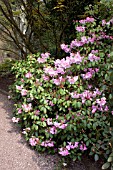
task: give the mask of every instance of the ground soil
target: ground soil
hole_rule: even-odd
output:
[[[26,142],[21,134],[21,130],[15,125],[11,122],[11,118],[13,117],[13,112],[12,114],[13,108],[13,103],[12,101],[8,101],[7,94],[8,96],[8,87],[14,82],[14,78],[10,75],[4,77],[0,77],[0,112],[1,116],[0,131],[0,170],[7,170],[5,169],[14,170],[23,170],[21,169],[28,170],[78,170],[101,170],[101,166],[102,162],[94,162],[94,160],[85,156],[83,158],[81,162],[79,161],[75,163],[71,163],[68,167],[61,167],[61,165],[60,158],[56,155],[48,155],[47,153],[41,154],[40,154],[33,150],[32,151],[30,147]]]

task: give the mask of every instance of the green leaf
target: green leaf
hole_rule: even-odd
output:
[[[109,168],[110,164],[109,162],[105,162],[107,163],[103,164],[102,169],[106,169]]]
[[[113,157],[110,156],[107,161],[108,162],[113,162]]]
[[[94,156],[95,161],[98,161],[99,159],[99,157],[96,153]]]

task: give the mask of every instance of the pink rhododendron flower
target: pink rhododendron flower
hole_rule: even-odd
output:
[[[94,54],[90,53],[88,56],[88,58],[91,62],[100,60],[100,57],[95,56]]]
[[[102,26],[106,25],[106,20],[102,20]]]
[[[45,59],[49,58],[50,54],[51,53],[45,52],[47,53],[42,53],[41,56],[44,60]]]
[[[62,124],[58,127],[61,129],[65,129],[67,126],[67,124]]]
[[[85,27],[83,26],[77,26],[76,29],[78,32],[84,32],[85,31]]]
[[[74,76],[74,77],[67,76],[68,80],[70,84],[74,84],[78,79],[78,76]]]
[[[53,125],[52,118],[48,118],[47,120],[46,118],[47,124],[48,125]]]
[[[33,137],[29,139],[29,142],[31,146],[36,146],[36,144],[40,141],[38,140],[40,139],[36,138]]]
[[[50,106],[54,106],[53,102],[51,100],[49,103]]]
[[[61,49],[63,50],[67,53],[71,52],[70,51],[70,48],[67,46],[69,45],[61,44]]]
[[[21,114],[22,113],[22,109],[20,108],[17,109],[18,114]]]
[[[72,53],[70,53],[70,58],[71,64],[74,63],[79,64],[83,61],[81,60],[85,57],[81,57],[80,53],[78,51],[76,54]]]
[[[81,144],[80,146],[80,150],[84,151],[88,149],[87,148],[85,144]]]
[[[85,44],[81,41],[79,41],[75,39],[75,40],[72,41],[70,45],[71,48],[83,46]]]
[[[42,78],[45,80],[43,81],[49,81],[49,76],[43,75],[42,74]]]
[[[97,104],[101,105],[99,106],[104,106],[106,103],[106,99],[107,98],[103,97],[100,99],[96,99]]]
[[[40,57],[37,59],[38,63],[45,63],[46,61],[46,59],[44,58],[40,58]]]
[[[28,112],[32,110],[32,104],[30,103],[28,104],[23,104],[22,107],[25,112]]]
[[[29,73],[25,74],[26,79],[27,78],[31,78],[32,76],[31,72],[27,72]]]
[[[70,154],[67,148],[59,148],[60,151],[59,152],[60,155],[65,156],[69,155]]]
[[[52,79],[54,83],[54,84],[59,85],[61,84],[60,80],[58,79]]]
[[[50,128],[50,133],[52,134],[56,134],[57,132],[57,130],[55,126],[54,126]]]
[[[86,36],[82,36],[84,37],[81,37],[81,42],[84,44],[88,43],[88,38],[87,40]]]
[[[80,94],[77,94],[76,90],[75,92],[70,93],[71,97],[74,98],[79,98],[80,96]]]
[[[55,70],[51,67],[47,67],[43,69],[45,70],[43,71],[47,74],[48,74],[52,77],[56,76],[57,75],[58,75],[57,71]]]
[[[61,124],[62,123],[54,122],[54,126],[58,128],[59,128],[59,127]]]
[[[58,67],[57,70],[56,68],[57,73],[64,74],[65,72],[63,68]]]
[[[108,106],[105,106],[104,110],[106,113],[109,109]]]
[[[16,85],[16,89],[18,90],[22,90],[23,86],[23,85],[20,86]]]
[[[24,96],[28,95],[27,94],[27,90],[23,89],[21,91],[21,95]]]
[[[113,115],[113,111],[111,111],[112,116]]]
[[[76,142],[72,144],[71,142],[68,142],[68,145],[66,147],[68,150],[78,148],[78,146],[79,142]]]
[[[92,74],[91,72],[87,72],[86,74],[82,74],[83,79],[91,79],[93,75]]]
[[[86,20],[86,22],[94,22],[94,18],[90,17],[87,17]]]
[[[48,147],[54,147],[54,142],[50,140],[48,140],[43,142],[42,141],[41,146]]]
[[[18,123],[20,119],[20,118],[13,117],[12,120],[14,123]]]
[[[95,113],[97,111],[98,107],[99,106],[92,105],[92,113]]]
[[[78,21],[82,24],[85,24],[86,22],[85,18],[84,20],[80,20]]]

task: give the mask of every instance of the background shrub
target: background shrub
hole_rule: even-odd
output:
[[[12,118],[13,122],[17,122],[22,128],[26,138],[32,147],[39,151],[43,151],[47,150],[50,154],[56,152],[65,157],[71,158],[72,160],[80,159],[84,152],[94,156],[95,160],[97,161],[101,155],[107,158],[111,150],[110,140],[112,136],[112,102],[110,102],[112,99],[112,55],[113,57],[112,48],[112,44],[113,38],[111,34],[111,27],[112,23],[102,20],[100,24],[93,17],[87,17],[85,20],[75,21],[77,35],[76,39],[71,42],[70,45],[62,44],[61,49],[65,51],[66,57],[62,59],[53,60],[49,52],[45,53],[33,55],[29,55],[25,61],[22,60],[17,62],[12,68],[13,72],[16,76],[16,80],[12,90],[14,99],[16,99],[16,104],[15,117]]]

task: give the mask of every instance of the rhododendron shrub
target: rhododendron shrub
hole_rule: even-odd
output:
[[[112,135],[112,126],[110,121],[112,118],[112,108],[109,102],[112,96],[110,87],[112,84],[110,81],[110,69],[112,66],[111,62],[112,56],[111,49],[112,51],[111,45],[113,41],[113,37],[109,31],[111,28],[112,22],[103,21],[99,23],[92,17],[88,17],[85,19],[75,22],[76,38],[69,45],[65,44],[61,44],[61,48],[66,53],[65,58],[54,60],[48,52],[41,54],[29,55],[25,61],[19,61],[14,65],[12,69],[16,76],[16,80],[12,89],[14,98],[16,99],[16,108],[15,115],[12,120],[12,121],[21,125],[23,132],[30,145],[39,151],[44,151],[46,150],[50,153],[58,153],[64,157],[68,157],[74,160],[80,159],[83,154],[87,153],[94,156],[95,160],[99,159],[100,155],[107,157],[110,152],[110,147],[109,143]]]

